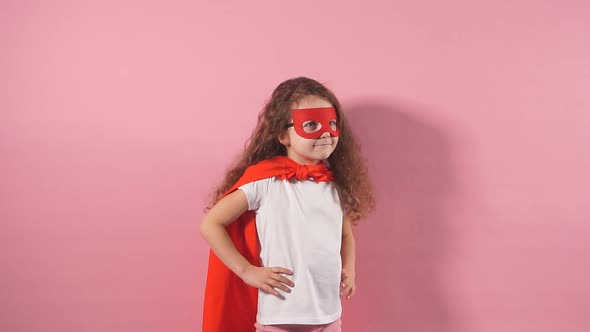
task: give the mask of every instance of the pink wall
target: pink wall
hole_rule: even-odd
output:
[[[379,196],[379,206],[373,217],[356,229],[358,249],[358,296],[345,304],[344,331],[475,332],[569,332],[590,330],[589,206],[590,128],[590,8],[586,1],[513,1],[503,4],[479,1],[375,1],[352,5],[336,1],[244,1],[231,3],[171,1],[92,1],[3,1],[0,5],[0,267],[0,330],[13,332],[82,331],[199,331],[207,248],[197,231],[206,197],[252,129],[257,113],[274,87],[284,79],[305,74],[323,81],[339,95],[368,156]]]

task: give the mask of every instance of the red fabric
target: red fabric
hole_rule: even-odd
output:
[[[256,331],[254,326],[256,319],[258,289],[247,285],[224,264],[214,253],[210,250],[208,271],[206,284],[203,317],[203,332],[241,332]],[[333,180],[333,174],[323,164],[313,165],[301,165],[286,156],[278,156],[270,160],[263,161],[247,168],[243,175],[223,197],[234,191],[240,186],[254,181],[277,176],[281,179],[292,179],[305,180],[311,177],[318,182],[324,182]],[[231,239],[239,252],[253,265],[260,266],[259,254],[260,250],[255,222],[255,212],[247,211],[239,217],[226,228]]]
[[[331,128],[330,121],[337,119],[337,114],[334,107],[325,107],[321,108],[316,108],[296,109],[292,110],[293,124],[295,130],[299,136],[309,139],[319,139],[323,133],[328,132],[333,136],[339,136],[339,132],[338,127],[335,131]],[[316,132],[310,133],[305,132],[303,128],[303,123],[310,120],[315,121],[321,124],[320,130]]]

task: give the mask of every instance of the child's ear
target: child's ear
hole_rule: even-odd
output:
[[[285,146],[288,147],[290,144],[289,138],[288,131],[283,131],[278,137],[279,142]]]

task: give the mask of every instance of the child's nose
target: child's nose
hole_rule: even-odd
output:
[[[331,137],[331,134],[327,131],[323,133],[320,137],[320,138],[324,138]]]

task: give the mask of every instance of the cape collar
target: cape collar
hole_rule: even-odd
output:
[[[302,165],[286,156],[277,156],[270,160],[276,162],[283,164],[283,168],[278,178],[282,180],[288,179],[305,180],[312,179],[317,182],[328,182],[334,180],[333,172],[331,171],[321,162],[315,165]]]

